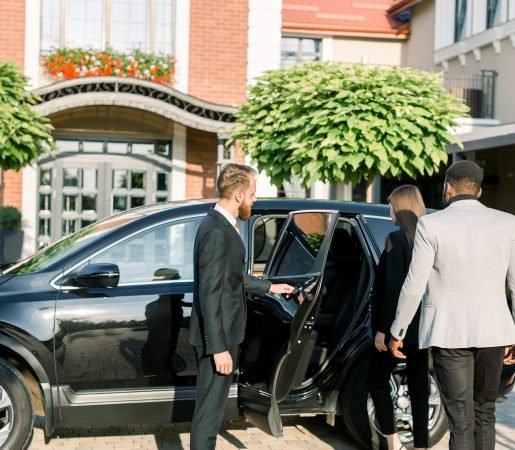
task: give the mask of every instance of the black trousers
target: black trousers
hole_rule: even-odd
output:
[[[429,376],[428,369],[428,349],[420,350],[414,346],[408,347],[402,350],[407,355],[406,362],[407,379],[413,420],[414,447],[429,448],[428,425]],[[374,348],[368,374],[369,391],[375,406],[376,416],[382,434],[389,435],[397,432],[396,424],[394,416],[394,407],[390,393],[390,375],[394,368],[402,361],[393,357],[390,351],[380,352]]]
[[[233,379],[232,375],[226,376],[218,374],[213,362],[212,355],[203,355],[202,347],[195,347],[198,367],[197,379],[196,402],[191,426],[190,437],[190,450],[215,450],[217,435],[222,425],[229,391]],[[233,360],[233,368],[237,367],[238,345],[229,347],[229,351]]]
[[[452,349],[437,348],[433,347],[432,351],[434,365],[439,383],[441,396],[448,419],[450,431],[449,449],[454,450],[495,450],[495,404],[503,363],[504,347]]]

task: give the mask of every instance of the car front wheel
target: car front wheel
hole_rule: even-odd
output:
[[[32,438],[34,422],[34,414],[31,394],[25,383],[21,374],[12,366],[4,360],[0,359],[0,449],[27,449]]]
[[[375,409],[372,399],[368,393],[366,365],[363,364],[354,371],[345,386],[341,399],[341,409],[344,422],[349,432],[355,440],[365,448],[385,448],[385,440],[379,429],[375,415]],[[399,364],[393,372],[390,379],[390,391],[394,407],[394,416],[401,441],[408,449],[413,447],[413,419],[411,411],[411,405],[408,390],[405,364]],[[429,418],[428,425],[430,446],[439,442],[447,431],[447,421],[437,384],[434,375],[430,373]]]

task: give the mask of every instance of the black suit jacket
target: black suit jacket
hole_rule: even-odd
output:
[[[211,208],[199,227],[194,244],[194,278],[193,301],[189,340],[192,345],[203,347],[204,354],[220,353],[243,341],[246,323],[246,310],[245,291],[264,296],[271,286],[270,282],[246,275],[245,270],[246,251],[240,235],[222,214]]]
[[[402,230],[397,230],[387,235],[385,243],[385,248],[380,258],[376,274],[371,304],[372,330],[374,334],[378,331],[382,332],[389,336],[389,330],[395,318],[398,302],[401,290],[409,269],[412,255],[412,250],[409,245],[407,238]],[[408,345],[418,345],[418,331],[420,319],[420,306],[412,322],[408,328],[404,341]]]

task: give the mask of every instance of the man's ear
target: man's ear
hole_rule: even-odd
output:
[[[476,198],[479,199],[481,197],[482,193],[482,188],[480,188],[477,194]]]
[[[244,198],[244,194],[241,190],[237,190],[234,195],[235,199],[238,203],[240,203],[242,202]]]

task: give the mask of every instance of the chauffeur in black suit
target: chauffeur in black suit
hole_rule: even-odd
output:
[[[194,248],[194,277],[193,306],[190,328],[190,342],[195,348],[198,366],[196,403],[191,428],[191,450],[207,450],[215,448],[217,435],[222,423],[233,371],[236,366],[238,346],[244,339],[246,320],[245,291],[261,295],[271,292],[277,294],[290,294],[294,288],[285,284],[275,284],[245,275],[245,248],[238,231],[236,217],[246,221],[250,218],[251,208],[256,199],[256,172],[248,166],[228,163],[222,170],[216,183],[220,199],[216,206],[208,212],[197,232]]]

